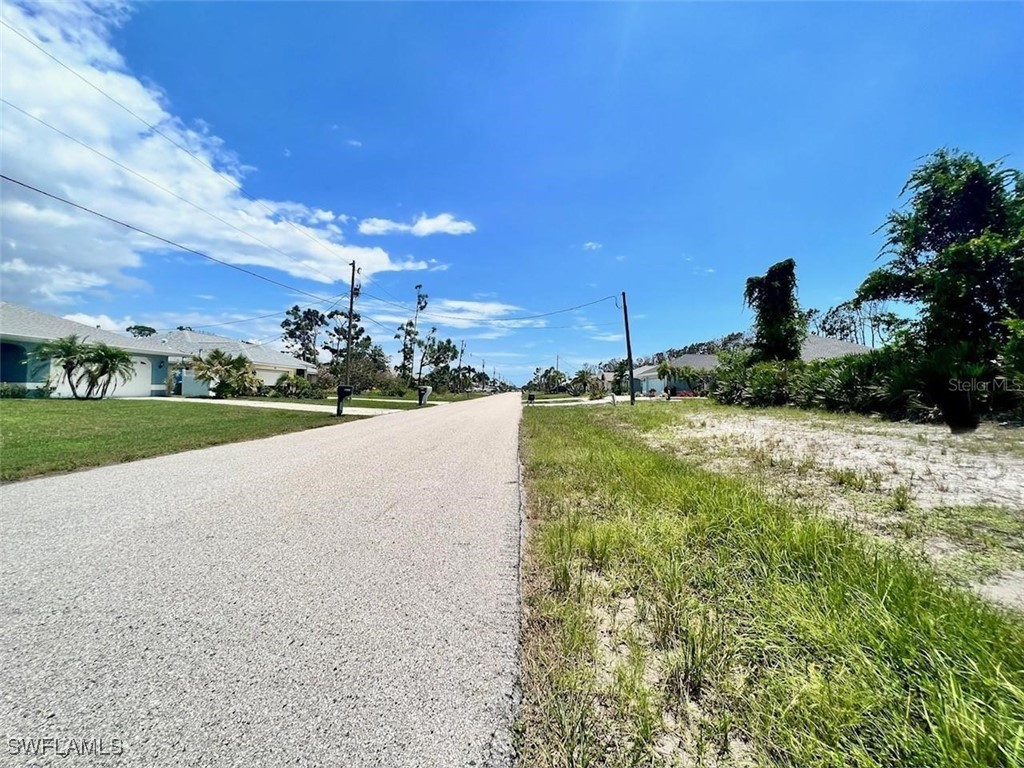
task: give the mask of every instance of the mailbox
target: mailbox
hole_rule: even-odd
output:
[[[429,396],[432,391],[432,387],[428,386],[419,386],[418,389],[418,403],[420,406],[425,405]]]
[[[344,399],[351,397],[353,393],[353,387],[348,385],[339,385],[337,388],[337,398],[336,415],[340,417],[343,413],[343,403]]]

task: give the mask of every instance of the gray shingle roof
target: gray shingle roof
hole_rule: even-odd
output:
[[[808,335],[803,342],[801,350],[801,358],[805,363],[815,360],[830,359],[852,354],[863,354],[871,351],[870,347],[845,341],[812,335]],[[711,370],[718,364],[717,355],[708,355],[690,354],[670,359],[670,364],[676,367],[688,366],[697,370]],[[658,365],[650,365],[636,370],[633,375],[637,378],[656,375]]]
[[[841,340],[822,337],[815,335],[808,335],[802,344],[801,357],[805,362],[822,359],[830,359],[852,354],[862,354],[870,352],[871,348],[863,345]]]
[[[313,367],[308,363],[292,356],[261,345],[246,344],[242,340],[211,334],[187,330],[167,332],[152,338],[167,340],[166,346],[176,349],[182,356],[204,355],[217,348],[233,356],[243,355],[252,361],[257,366],[271,366],[290,369],[309,369]]]
[[[100,342],[138,354],[168,355],[169,350],[153,337],[147,338],[137,338],[89,326],[8,302],[0,302],[0,336],[27,341],[49,341],[73,335],[90,342]]]

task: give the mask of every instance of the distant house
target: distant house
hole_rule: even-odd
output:
[[[803,343],[801,349],[801,359],[805,362],[837,358],[853,354],[863,354],[871,351],[869,347],[855,343],[808,334]],[[661,394],[666,386],[678,386],[681,390],[686,388],[680,383],[662,379],[657,376],[658,365],[648,365],[634,371],[638,392],[647,393],[652,389]],[[674,367],[689,367],[699,371],[710,373],[718,364],[717,355],[693,354],[670,359],[669,363]]]
[[[242,355],[251,361],[260,380],[267,385],[274,385],[283,374],[292,374],[305,377],[311,365],[286,353],[280,352],[259,344],[249,344],[238,339],[187,330],[165,332],[153,337],[157,344],[164,344],[173,367],[177,369],[181,387],[180,393],[187,396],[205,396],[209,394],[209,383],[196,381],[185,364],[194,356],[205,356],[216,348],[234,357]]]
[[[84,342],[101,342],[131,353],[135,373],[127,382],[119,382],[110,397],[162,396],[166,393],[165,383],[168,371],[168,350],[159,342],[144,338],[136,338],[78,323],[9,302],[0,302],[0,379],[5,383],[21,384],[30,390],[41,388],[48,380],[55,384],[64,373],[50,361],[29,361],[29,356],[41,343],[74,335]],[[71,389],[65,380],[53,392],[53,397],[72,397]]]

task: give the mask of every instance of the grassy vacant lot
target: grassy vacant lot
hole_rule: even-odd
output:
[[[327,414],[248,408],[214,407],[196,404],[114,400],[94,401],[53,400],[2,400],[0,404],[0,479],[8,481],[49,473],[130,461],[151,456],[263,437],[333,424],[358,417],[337,418]]]
[[[524,563],[523,705],[517,733],[523,766],[735,765],[740,766],[1024,766],[1024,620],[953,586],[927,562],[824,515],[766,496],[746,479],[712,473],[651,446],[643,436],[664,423],[656,408],[529,409],[523,415],[523,444],[531,532]]]

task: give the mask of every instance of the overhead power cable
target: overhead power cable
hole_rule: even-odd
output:
[[[312,298],[322,302],[328,302],[335,301],[286,284],[239,266],[219,259],[146,230],[102,213],[4,174],[0,174],[0,179],[7,181],[100,218],[128,229],[147,236],[173,247],[246,274],[263,281]]]
[[[280,215],[260,200],[249,194],[237,180],[218,171],[212,165],[138,114],[134,111],[48,51],[28,36],[2,19],[0,19],[2,25],[37,49],[49,58],[139,121],[155,134],[161,137],[191,157],[198,163],[221,179],[230,183],[232,187],[245,197],[266,210],[273,216]],[[305,230],[297,226],[287,218],[282,216],[281,220],[306,237],[335,256],[340,256],[319,239],[312,236]]]
[[[0,102],[84,148],[105,159],[146,182],[236,231],[248,237],[263,246],[282,255],[300,265],[316,272],[332,282],[337,280],[314,266],[309,264],[266,242],[197,204],[185,198],[136,170],[82,141],[9,101],[0,96]]]

